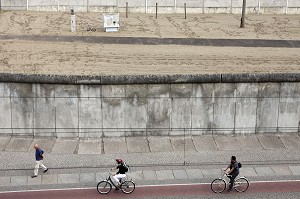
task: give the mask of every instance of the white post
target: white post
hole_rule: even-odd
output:
[[[258,15],[260,12],[260,1],[258,1]]]
[[[286,0],[286,13],[284,14],[288,14],[288,9],[289,5],[288,2],[289,4],[288,0]]]
[[[174,11],[176,14],[177,6],[177,0],[174,0]]]
[[[231,8],[230,11],[232,15],[233,12],[233,0],[231,0]]]
[[[59,8],[60,4],[59,6],[59,0],[57,0],[57,10],[59,13]]]
[[[74,11],[75,10],[71,9],[71,32],[76,32],[76,14],[75,16]]]
[[[149,1],[145,0],[145,13],[148,13],[148,2]]]
[[[27,3],[26,8],[28,12],[29,9],[29,0],[27,0]]]

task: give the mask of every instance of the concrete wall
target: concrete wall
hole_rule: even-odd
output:
[[[102,1],[96,0],[1,0],[1,5],[3,10],[23,10],[46,11],[65,11],[69,12],[71,8],[74,8],[76,12],[84,12],[88,11],[93,12],[125,12],[126,1],[130,7],[129,12],[146,13],[155,13],[155,4],[158,3],[159,13],[183,13],[184,11],[183,7],[186,2],[188,14],[189,13],[241,13],[242,0],[159,0],[100,0]],[[284,14],[282,13],[295,14],[300,13],[300,0],[247,0],[247,9],[248,13],[271,13]]]
[[[223,83],[191,84],[145,84],[123,85],[70,85],[46,84],[0,83],[0,134],[13,135],[44,136],[82,138],[88,138],[153,135],[177,135],[190,134],[194,135],[207,134],[222,134],[300,132],[300,82],[292,83]]]

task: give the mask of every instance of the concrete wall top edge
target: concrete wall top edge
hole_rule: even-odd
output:
[[[300,73],[280,73],[258,74],[198,74],[176,75],[135,75],[113,76],[80,76],[72,75],[68,76],[35,74],[20,74],[0,73],[0,82],[21,83],[29,83],[52,84],[65,84],[88,85],[111,85],[134,84],[166,84],[189,83],[250,83],[273,82],[300,82]]]

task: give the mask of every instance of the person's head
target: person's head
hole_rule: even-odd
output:
[[[38,144],[35,144],[34,147],[36,150],[39,148]]]
[[[234,156],[232,156],[231,159],[232,162],[235,162],[236,161],[236,157]]]
[[[117,160],[116,158],[116,163],[119,164],[120,164],[124,161],[122,159],[118,158]]]

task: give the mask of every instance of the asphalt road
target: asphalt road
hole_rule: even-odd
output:
[[[22,192],[0,193],[0,199],[15,199],[20,198],[25,199],[29,198],[50,199],[62,198],[67,199],[82,199],[87,198],[91,199],[106,198],[143,198],[147,199],[154,198],[201,198],[249,198],[300,198],[300,181],[288,181],[286,182],[257,182],[251,183],[249,189],[244,193],[238,193],[234,191],[230,192],[225,191],[224,193],[218,194],[211,192],[209,184],[169,185],[153,186],[149,186],[137,187],[135,191],[131,194],[127,195],[119,191],[113,191],[106,195],[101,195],[94,189],[84,189],[62,190],[38,191]]]

